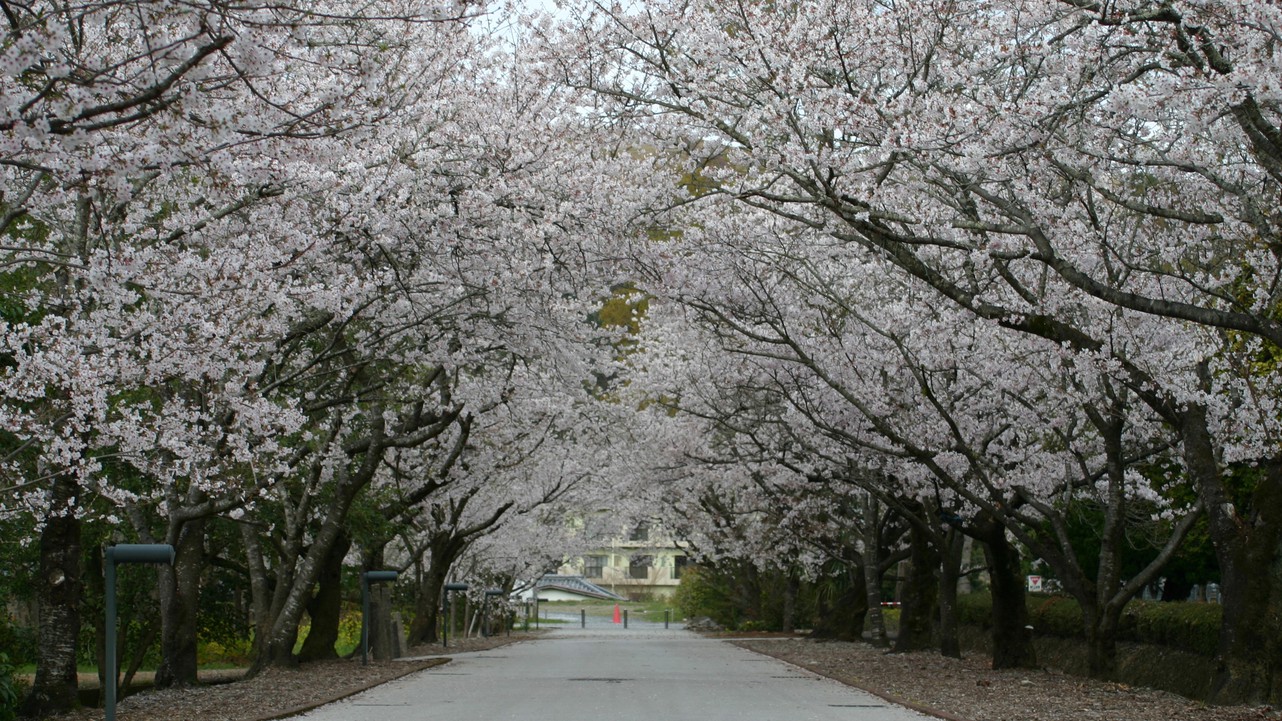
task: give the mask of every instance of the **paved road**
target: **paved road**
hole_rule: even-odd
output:
[[[509,719],[527,721],[921,721],[926,717],[767,657],[682,630],[668,630],[647,624],[647,628],[559,628],[544,638],[491,650],[454,656],[454,662],[403,678],[296,718],[308,721],[500,721]]]

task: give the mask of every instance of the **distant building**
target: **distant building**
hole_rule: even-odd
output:
[[[627,535],[612,542],[609,548],[601,548],[570,561],[557,570],[563,575],[577,574],[594,584],[632,600],[669,597],[674,594],[689,559],[683,548],[685,544],[672,539],[648,523],[642,523],[631,530]]]

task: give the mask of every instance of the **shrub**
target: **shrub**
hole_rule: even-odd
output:
[[[1160,644],[1208,656],[1214,655],[1218,642],[1218,636],[1222,621],[1222,608],[1219,604],[1192,602],[1177,602],[1161,603],[1141,602],[1135,615],[1135,635],[1146,643]],[[1130,614],[1130,606],[1125,613]]]
[[[1029,594],[1027,598],[1030,622],[1036,633],[1066,638],[1075,638],[1084,636],[1083,627],[1083,615],[1079,604],[1071,598],[1059,596],[1036,596]]]
[[[901,612],[901,608],[896,607],[892,608],[887,607],[883,607],[881,611],[886,632],[891,635],[898,635]]]
[[[16,717],[18,704],[23,695],[23,685],[16,676],[16,669],[12,664],[8,655],[0,650],[0,721],[14,721]]]
[[[0,609],[0,647],[8,657],[10,662],[16,664],[27,664],[35,662],[38,650],[36,630],[31,628],[26,628],[16,625],[13,618]]]
[[[345,656],[359,648],[361,637],[361,614],[358,610],[343,613],[340,618],[338,639],[336,641],[336,650],[340,656]]]
[[[956,606],[959,624],[976,626],[986,629],[991,628],[991,596],[987,593],[970,593],[958,597]]]
[[[688,567],[683,576],[674,597],[674,602],[684,617],[691,619],[706,616],[726,627],[733,627],[738,616],[735,606],[726,590],[716,582],[716,575],[701,567]]]
[[[217,641],[218,640],[207,640],[200,643],[198,649],[198,664],[202,666],[215,665],[221,665],[237,667],[249,665],[252,661],[252,643],[250,639],[246,639]]]
[[[1193,602],[1162,602],[1137,600],[1128,604],[1119,623],[1118,640],[1159,645],[1207,656],[1213,655],[1216,649],[1222,616],[1222,608],[1217,604]],[[1027,595],[1030,620],[1036,634],[1066,638],[1084,638],[1083,617],[1079,604],[1071,597],[1039,595]],[[991,599],[987,593],[962,595],[958,600],[959,622],[987,628],[991,625]]]

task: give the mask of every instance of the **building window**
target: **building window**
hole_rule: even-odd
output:
[[[642,522],[635,527],[631,532],[628,540],[633,541],[645,541],[649,540],[649,532],[650,528],[648,522]]]
[[[607,564],[607,557],[603,555],[584,556],[584,568],[583,575],[587,578],[599,579],[604,577],[604,569]]]
[[[633,579],[649,579],[649,569],[653,564],[653,560],[652,556],[646,555],[638,556],[631,559],[629,567],[629,577]]]
[[[688,564],[689,558],[685,556],[677,556],[673,558],[674,563],[672,573],[673,579],[680,579]]]

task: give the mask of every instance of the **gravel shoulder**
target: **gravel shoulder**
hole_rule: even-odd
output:
[[[1256,721],[1281,719],[1282,715],[1268,707],[1210,706],[1166,692],[1096,681],[1051,670],[991,670],[988,658],[976,653],[960,660],[942,657],[937,653],[892,654],[867,644],[803,639],[762,638],[730,640],[738,646],[783,660],[808,670],[945,719],[971,721]]]
[[[420,670],[448,662],[448,654],[485,650],[537,637],[538,631],[491,638],[451,639],[448,649],[438,645],[415,646],[406,658],[392,661],[375,661],[363,666],[358,658],[305,664],[293,669],[269,669],[255,678],[210,684],[193,688],[144,691],[121,700],[117,706],[117,721],[271,721],[295,715]],[[102,708],[84,708],[56,717],[54,721],[100,721],[106,717]],[[442,658],[421,658],[427,656],[446,656]]]

